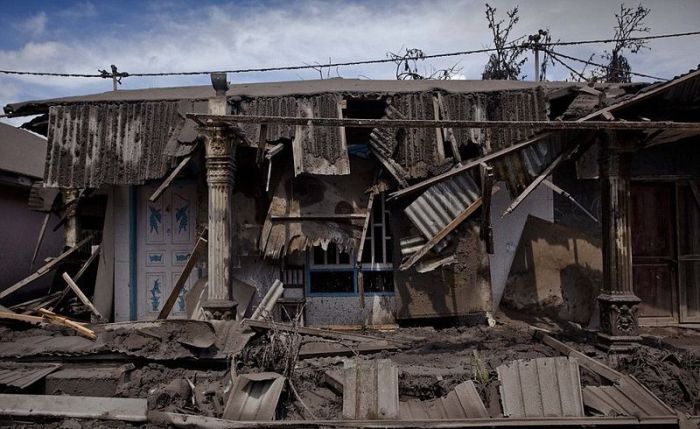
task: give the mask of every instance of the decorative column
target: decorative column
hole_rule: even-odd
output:
[[[237,143],[237,138],[234,131],[226,127],[210,127],[205,130],[206,135],[205,146],[208,192],[208,286],[207,299],[202,306],[208,318],[231,320],[235,319],[236,302],[232,299],[232,279],[231,275],[232,265],[232,198],[235,170],[234,160]]]
[[[69,248],[74,248],[80,240],[79,233],[79,227],[78,223],[77,210],[79,194],[79,190],[75,188],[62,188],[61,193],[64,207],[63,214],[66,220],[64,226],[64,233],[65,245]]]
[[[602,203],[603,275],[603,288],[598,298],[600,310],[600,330],[598,334],[598,346],[609,352],[628,352],[640,341],[637,310],[640,299],[633,293],[631,232],[630,223],[630,182],[629,175],[631,152],[628,148],[621,145],[616,135],[612,134],[608,140],[601,142],[600,161],[601,197]]]

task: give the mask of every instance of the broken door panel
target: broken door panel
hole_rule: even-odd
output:
[[[670,183],[650,183],[632,183],[631,188],[630,210],[633,263],[633,286],[635,294],[642,300],[639,306],[639,315],[641,323],[668,322],[677,321],[676,301],[677,293],[675,247],[676,247],[675,232],[674,185]]]

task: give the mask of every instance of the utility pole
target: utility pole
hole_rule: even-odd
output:
[[[117,80],[118,73],[117,68],[115,65],[111,65],[112,74],[113,90],[113,91],[117,91],[118,87],[117,85],[118,83],[120,84],[121,82]]]
[[[541,72],[540,59],[540,40],[544,37],[546,38],[547,34],[546,30],[539,29],[537,33],[532,35],[528,36],[529,43],[533,50],[534,54],[534,65],[535,69],[534,71],[535,81],[539,82],[540,80],[545,78],[545,76],[540,76]]]

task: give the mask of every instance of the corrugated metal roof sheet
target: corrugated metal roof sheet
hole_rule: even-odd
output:
[[[618,385],[608,386],[586,386],[583,390],[583,401],[586,407],[590,408],[606,416],[611,416],[622,415],[639,417],[640,416],[667,416],[675,414],[667,406],[637,382],[625,376]]]
[[[0,362],[0,386],[10,386],[23,389],[42,379],[62,366],[61,364],[55,363],[43,364],[45,363],[26,363]]]
[[[242,374],[235,377],[223,415],[225,419],[240,421],[270,421],[274,419],[276,409],[286,378],[278,374],[269,372],[252,374]]]
[[[465,172],[450,179],[436,184],[428,188],[409,205],[404,211],[411,221],[428,241],[433,237],[468,207],[472,205],[480,196],[481,191],[469,172]],[[446,240],[444,240],[435,247],[438,251],[445,246]]]
[[[163,155],[164,149],[174,130],[184,119],[179,113],[179,102],[149,102],[145,103],[56,106],[50,108],[48,140],[49,148],[46,160],[45,182],[47,186],[58,187],[97,188],[104,184],[141,184],[148,180],[162,177],[172,163],[172,158]]]
[[[368,361],[354,359],[345,361],[343,371],[344,378],[343,385],[343,409],[342,413],[343,419],[358,420],[391,420],[399,417],[398,369],[395,363],[388,359],[379,359]]]
[[[274,97],[298,95],[309,95],[332,92],[353,93],[369,93],[373,94],[386,93],[422,92],[437,89],[449,92],[483,92],[526,89],[541,86],[551,89],[585,85],[581,83],[565,82],[539,82],[504,80],[376,80],[339,78],[333,79],[231,84],[227,93],[228,97]],[[121,90],[79,96],[30,101],[8,104],[5,108],[5,112],[21,116],[45,113],[50,105],[113,102],[193,100],[206,100],[216,95],[211,85]]]
[[[490,417],[479,395],[472,380],[457,385],[454,390],[450,392],[445,396],[434,400],[426,401],[412,401],[400,402],[400,420],[436,420],[455,419],[486,418]]]
[[[497,367],[498,377],[501,383],[500,390],[504,416],[513,417],[579,417],[584,415],[578,363],[566,357],[554,357],[550,358],[540,358],[529,360],[519,360]]]

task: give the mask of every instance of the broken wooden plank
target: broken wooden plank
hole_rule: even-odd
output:
[[[581,366],[590,371],[612,382],[619,382],[625,375],[613,369],[599,361],[588,356],[557,340],[540,330],[536,330],[533,334],[534,338],[574,360]]]
[[[404,196],[418,191],[437,183],[464,172],[481,164],[504,156],[510,153],[541,141],[548,137],[550,134],[543,134],[505,148],[498,150],[462,164],[456,167],[451,170],[433,177],[390,194],[390,200]]]
[[[170,185],[184,168],[190,161],[194,155],[190,154],[183,158],[180,162],[165,180],[161,184],[156,190],[149,198],[149,202],[154,202],[158,200],[162,194]]]
[[[567,149],[562,151],[523,191],[519,196],[515,198],[504,212],[502,216],[505,216],[515,210],[519,205],[542,181],[546,179],[560,163],[567,159],[582,147],[580,143],[574,145]]]
[[[74,247],[66,251],[57,257],[52,259],[33,274],[15,284],[0,292],[0,299],[4,298],[46,274],[57,266],[62,261],[84,246],[86,244],[91,241],[93,237],[89,236],[83,240]]]
[[[369,196],[367,206],[365,218],[361,235],[356,255],[356,262],[358,266],[358,281],[360,304],[361,308],[365,308],[364,276],[361,268],[362,264],[362,257],[367,233],[371,220],[374,200],[377,193],[376,191],[372,191]]]
[[[138,398],[120,398],[48,395],[0,394],[0,415],[16,417],[84,418],[89,419],[111,420],[135,422],[147,422],[147,400]]]
[[[44,238],[47,225],[49,220],[52,213],[51,211],[46,213],[37,239],[30,266],[33,265],[36,260],[40,248]]]
[[[382,165],[387,172],[395,179],[397,183],[400,187],[404,188],[408,187],[408,183],[406,179],[407,174],[403,171],[402,167],[391,158],[386,158],[379,153],[380,152],[370,145],[370,151],[375,157]]]
[[[261,123],[259,129],[259,136],[257,144],[257,150],[256,161],[258,165],[261,165],[264,159],[265,159],[266,151],[268,124],[266,123]]]
[[[277,221],[283,221],[290,220],[288,221],[309,220],[341,220],[362,219],[366,218],[367,214],[365,213],[349,213],[345,214],[291,214],[271,215],[271,219]]]
[[[170,313],[176,302],[180,293],[184,287],[188,278],[201,254],[207,247],[208,241],[203,237],[205,233],[203,233],[198,239],[194,248],[188,258],[183,270],[177,280],[171,291],[169,296],[158,315],[157,319],[166,319]]]
[[[92,340],[96,340],[97,336],[96,336],[95,332],[87,328],[80,323],[71,320],[63,316],[58,315],[50,311],[43,308],[39,308],[38,311],[43,317],[44,321],[49,323],[66,327],[73,329],[81,335]]]
[[[266,316],[270,316],[278,299],[282,296],[284,289],[283,284],[280,280],[276,279],[273,284],[267,292],[256,309],[251,316],[251,320],[261,320]]]
[[[434,236],[419,250],[408,258],[409,259],[402,263],[399,269],[405,271],[411,267],[438,243],[443,239],[465,220],[468,217],[481,206],[482,198],[479,197],[468,207],[464,210],[454,219]]]
[[[314,328],[294,326],[288,324],[246,319],[241,324],[254,328],[268,330],[273,329],[285,332],[297,332],[302,335],[314,336],[336,340],[342,340],[363,342],[378,341],[384,341],[397,347],[401,343],[385,338],[361,334],[357,334],[346,332],[338,332],[329,330]]]
[[[11,320],[19,321],[28,323],[37,324],[43,323],[45,321],[41,317],[15,313],[10,311],[0,311],[0,319]]]
[[[72,280],[77,283],[87,269],[99,254],[102,246],[98,246],[98,247],[90,256],[81,267]],[[61,293],[57,300],[50,306],[49,310],[52,310],[61,303],[71,289],[69,286],[66,286]],[[45,307],[45,305],[40,305],[36,307]]]
[[[543,179],[542,183],[556,193],[566,198],[580,209],[590,218],[597,223],[600,221],[582,205],[569,193],[553,183],[547,179]]]
[[[67,284],[76,295],[83,304],[95,315],[98,320],[103,320],[104,318],[78,286],[68,274],[69,273],[64,272],[62,277]]]

